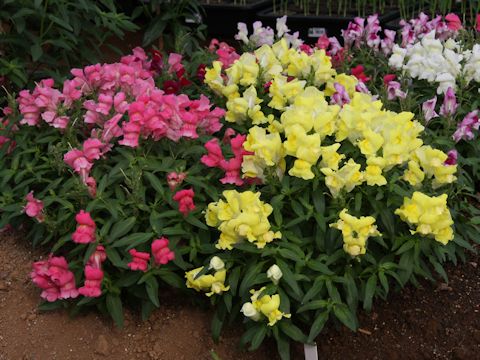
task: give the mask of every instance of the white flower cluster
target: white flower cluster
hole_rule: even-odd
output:
[[[467,82],[471,82],[473,80],[480,83],[480,44],[475,44],[471,51],[465,51],[464,53],[466,62],[465,63],[463,71],[465,78]]]
[[[461,74],[462,68],[461,62],[465,56],[461,53],[459,45],[451,38],[443,44],[441,40],[435,38],[435,29],[424,36],[421,41],[409,47],[405,48],[395,45],[391,56],[389,60],[389,65],[394,68],[400,70],[404,70],[406,74],[412,78],[423,79],[431,83],[438,83],[437,94],[445,93],[449,87],[456,90],[456,78]]]

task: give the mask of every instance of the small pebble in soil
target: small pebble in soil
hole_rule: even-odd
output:
[[[109,353],[109,345],[107,340],[105,336],[104,335],[100,335],[97,340],[95,349],[95,353],[99,354],[100,355],[107,356]]]

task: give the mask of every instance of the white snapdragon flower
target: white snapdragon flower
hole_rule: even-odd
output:
[[[279,265],[273,264],[267,271],[267,276],[276,286],[283,275],[283,274],[281,270],[278,266]]]
[[[402,69],[404,60],[407,53],[407,49],[405,48],[400,47],[399,45],[395,44],[392,50],[392,54],[389,60],[389,65],[393,68],[398,70]]]
[[[463,71],[465,77],[468,83],[475,79],[476,82],[480,82],[480,44],[475,44],[470,52],[463,52],[466,58],[466,62]]]

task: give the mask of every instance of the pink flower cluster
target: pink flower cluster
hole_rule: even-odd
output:
[[[224,69],[229,68],[236,60],[240,58],[240,55],[236,53],[235,48],[231,47],[231,46],[224,42],[220,42],[215,38],[210,41],[209,48],[210,52],[215,52],[218,57],[218,61],[221,62]]]
[[[123,138],[118,144],[131,147],[137,147],[139,143],[139,138],[151,138],[156,141],[166,137],[173,141],[177,141],[182,137],[194,139],[199,137],[199,132],[209,134],[219,131],[222,126],[219,120],[225,113],[224,109],[216,108],[210,110],[211,105],[208,99],[202,95],[199,100],[191,100],[185,95],[166,95],[160,90],[152,90],[151,92],[144,94],[131,104],[129,108],[129,121],[123,123],[122,127],[123,131]]]
[[[243,160],[243,156],[253,154],[242,148],[246,138],[246,135],[238,134],[232,138],[230,134],[233,136],[234,132],[226,132],[225,142],[230,145],[234,156],[227,160],[223,154],[218,139],[214,138],[210,140],[205,144],[205,149],[209,152],[201,158],[201,162],[208,167],[216,167],[225,171],[225,176],[219,181],[224,184],[233,184],[240,186],[244,184],[244,181],[241,177],[241,167]]]
[[[142,48],[135,48],[132,55],[122,57],[120,62],[111,64],[97,64],[72,70],[73,79],[64,81],[62,91],[54,88],[53,79],[42,80],[32,91],[22,90],[18,98],[20,112],[23,117],[19,123],[31,126],[39,126],[42,120],[51,126],[64,130],[72,120],[68,116],[75,110],[83,110],[83,117],[79,120],[83,122],[88,139],[84,141],[81,149],[75,147],[64,155],[64,160],[80,177],[92,197],[96,197],[96,181],[90,174],[93,164],[111,150],[116,139],[123,137],[118,143],[125,146],[138,147],[140,138],[151,138],[156,141],[166,137],[176,142],[181,138],[196,138],[201,134],[212,134],[222,127],[219,119],[226,113],[222,108],[212,108],[209,99],[202,95],[199,100],[191,100],[185,95],[178,95],[169,94],[170,90],[161,90],[155,87],[154,75],[165,68],[168,74],[176,74],[180,87],[190,84],[184,77],[185,70],[181,62],[182,55],[170,53],[166,65],[159,53],[150,62]],[[236,56],[233,49],[222,43],[218,43],[217,53],[232,62]],[[123,118],[127,113],[129,117],[128,122]],[[164,87],[169,86],[165,80]]]
[[[446,15],[444,19],[439,15],[430,20],[429,16],[421,12],[418,17],[407,21],[403,20],[399,23],[402,27],[401,31],[402,41],[402,47],[406,47],[407,45],[412,44],[433,30],[435,30],[436,37],[442,40],[445,40],[449,38],[455,38],[462,26],[461,21],[457,15],[451,14]]]
[[[90,213],[81,210],[75,217],[77,223],[77,227],[75,231],[72,235],[72,239],[75,243],[80,244],[86,244],[94,242],[96,239],[95,233],[96,229],[96,225],[92,218],[91,219]]]
[[[454,91],[450,86],[445,93],[444,100],[441,106],[440,111],[440,115],[446,117],[450,117],[454,115],[459,105],[456,100],[456,96]],[[422,108],[423,114],[427,124],[431,119],[438,117],[439,115],[435,110],[436,105],[437,101],[437,95],[435,97],[426,101],[422,104]]]
[[[34,284],[43,290],[40,296],[47,301],[52,302],[61,299],[75,298],[80,294],[76,288],[74,274],[69,270],[67,260],[63,257],[56,257],[50,256],[48,260],[42,261],[34,262],[32,271],[30,275]]]
[[[384,37],[382,40],[379,34],[382,30],[377,13],[366,18],[367,22],[365,26],[365,19],[360,17],[356,17],[353,22],[350,22],[346,30],[342,30],[342,35],[344,42],[346,48],[359,47],[363,44],[365,44],[369,47],[375,50],[381,49],[386,55],[390,53],[393,47],[395,39],[395,32],[387,29],[384,30]]]
[[[24,211],[29,217],[36,218],[38,222],[43,222],[45,218],[43,212],[44,205],[42,201],[37,199],[33,196],[33,191],[31,191],[26,195],[25,200],[27,200],[27,203],[24,208]]]
[[[166,237],[161,237],[161,238],[154,240],[151,245],[151,251],[153,255],[154,261],[157,265],[164,265],[171,261],[175,259],[175,253],[168,248],[169,241]],[[150,259],[150,253],[137,251],[136,249],[132,249],[128,251],[132,257],[132,261],[128,263],[129,268],[134,271],[141,271],[145,272],[148,268],[148,263]]]

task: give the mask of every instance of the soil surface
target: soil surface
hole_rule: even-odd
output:
[[[210,312],[192,306],[188,299],[167,297],[162,302],[162,308],[156,311],[148,321],[142,323],[136,314],[126,313],[126,325],[124,329],[116,329],[109,320],[94,312],[72,318],[64,311],[40,312],[36,308],[39,303],[39,290],[34,287],[29,278],[31,262],[46,255],[39,250],[32,251],[27,240],[18,235],[4,234],[0,236],[0,360],[101,359],[111,358],[121,360],[133,359],[216,360],[276,360],[276,346],[271,342],[266,343],[257,351],[253,353],[240,351],[237,345],[241,332],[241,326],[225,331],[219,343],[215,345],[210,336]],[[336,329],[330,326],[317,340],[320,359],[465,359],[472,360],[480,358],[480,257],[471,255],[467,262],[456,267],[448,266],[449,284],[438,284],[424,283],[422,288],[407,287],[402,293],[392,294],[388,302],[377,301],[371,314],[360,314],[361,331],[353,333],[345,328]],[[303,359],[303,349],[301,345],[293,346],[293,359]]]

